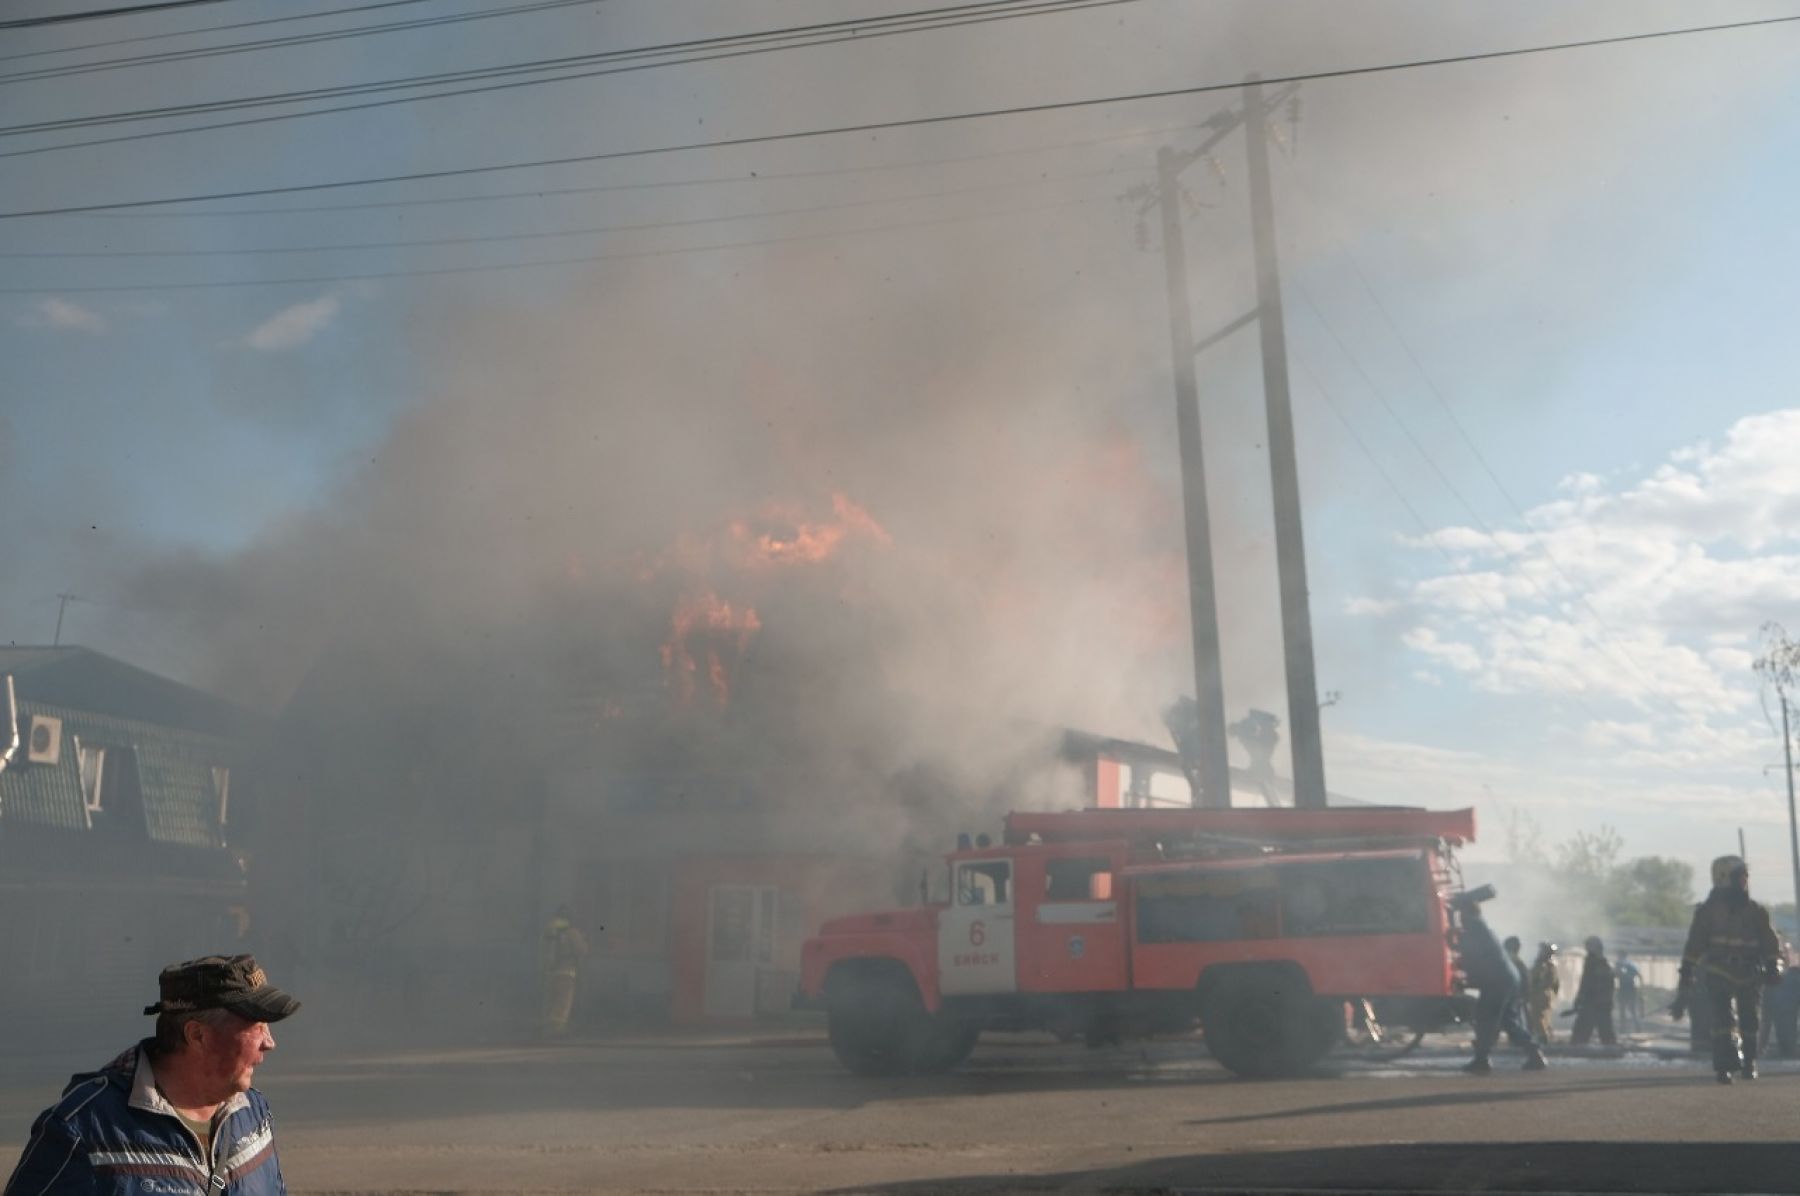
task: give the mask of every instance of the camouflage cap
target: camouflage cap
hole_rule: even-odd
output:
[[[159,975],[160,1001],[144,1009],[144,1014],[183,1013],[222,1008],[254,1021],[276,1022],[297,1012],[301,1002],[269,983],[266,974],[250,954],[230,956],[208,956],[168,966]]]

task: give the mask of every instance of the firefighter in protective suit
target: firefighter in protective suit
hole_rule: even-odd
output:
[[[1529,973],[1528,992],[1529,1022],[1534,1036],[1539,1045],[1547,1045],[1552,1041],[1554,1008],[1560,989],[1560,978],[1555,965],[1556,943],[1540,942],[1535,963]]]
[[[567,1032],[576,996],[580,961],[588,952],[587,940],[573,923],[569,907],[560,905],[546,925],[543,935],[544,1003],[542,1029],[545,1037],[559,1037]]]
[[[1571,1036],[1572,1045],[1585,1045],[1597,1030],[1602,1044],[1613,1047],[1617,1042],[1613,1021],[1615,994],[1615,979],[1612,966],[1605,957],[1602,939],[1591,935],[1584,943],[1587,953],[1573,1009],[1575,1021]]]
[[[1714,1069],[1719,1083],[1728,1084],[1736,1077],[1755,1080],[1762,987],[1781,982],[1782,952],[1765,907],[1749,898],[1747,865],[1740,856],[1723,856],[1712,862],[1713,891],[1694,913],[1680,971],[1680,984],[1672,1015],[1681,1016],[1692,996],[1696,972],[1703,975],[1711,1020]]]

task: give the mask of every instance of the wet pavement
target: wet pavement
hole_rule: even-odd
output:
[[[1441,1037],[1400,1058],[1346,1050],[1305,1079],[1247,1082],[1225,1074],[1194,1040],[1164,1040],[1094,1051],[1027,1036],[985,1038],[967,1067],[945,1077],[869,1080],[844,1075],[818,1033],[653,1036],[561,1044],[373,1052],[330,1058],[282,1050],[257,1077],[274,1106],[284,1172],[293,1192],[799,1191],[1463,1191],[1800,1192],[1800,1063],[1771,1062],[1761,1082],[1721,1089],[1675,1038],[1647,1038],[1622,1051],[1558,1052],[1548,1072],[1519,1072],[1520,1055],[1499,1053],[1490,1077],[1462,1075],[1466,1044]],[[53,1095],[54,1081],[8,1074],[0,1089],[0,1167],[10,1168],[32,1114]]]

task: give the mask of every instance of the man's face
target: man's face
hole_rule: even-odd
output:
[[[224,1024],[219,1026],[200,1024],[196,1044],[208,1079],[213,1082],[222,1099],[247,1090],[252,1085],[254,1069],[276,1044],[267,1023],[246,1019],[231,1013]]]
[[[1736,869],[1729,875],[1729,884],[1740,891],[1747,892],[1749,887],[1749,878],[1747,869]]]

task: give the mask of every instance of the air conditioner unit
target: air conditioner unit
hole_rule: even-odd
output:
[[[53,716],[32,714],[26,746],[26,761],[34,764],[55,765],[60,762],[63,738],[63,727],[61,719]]]

